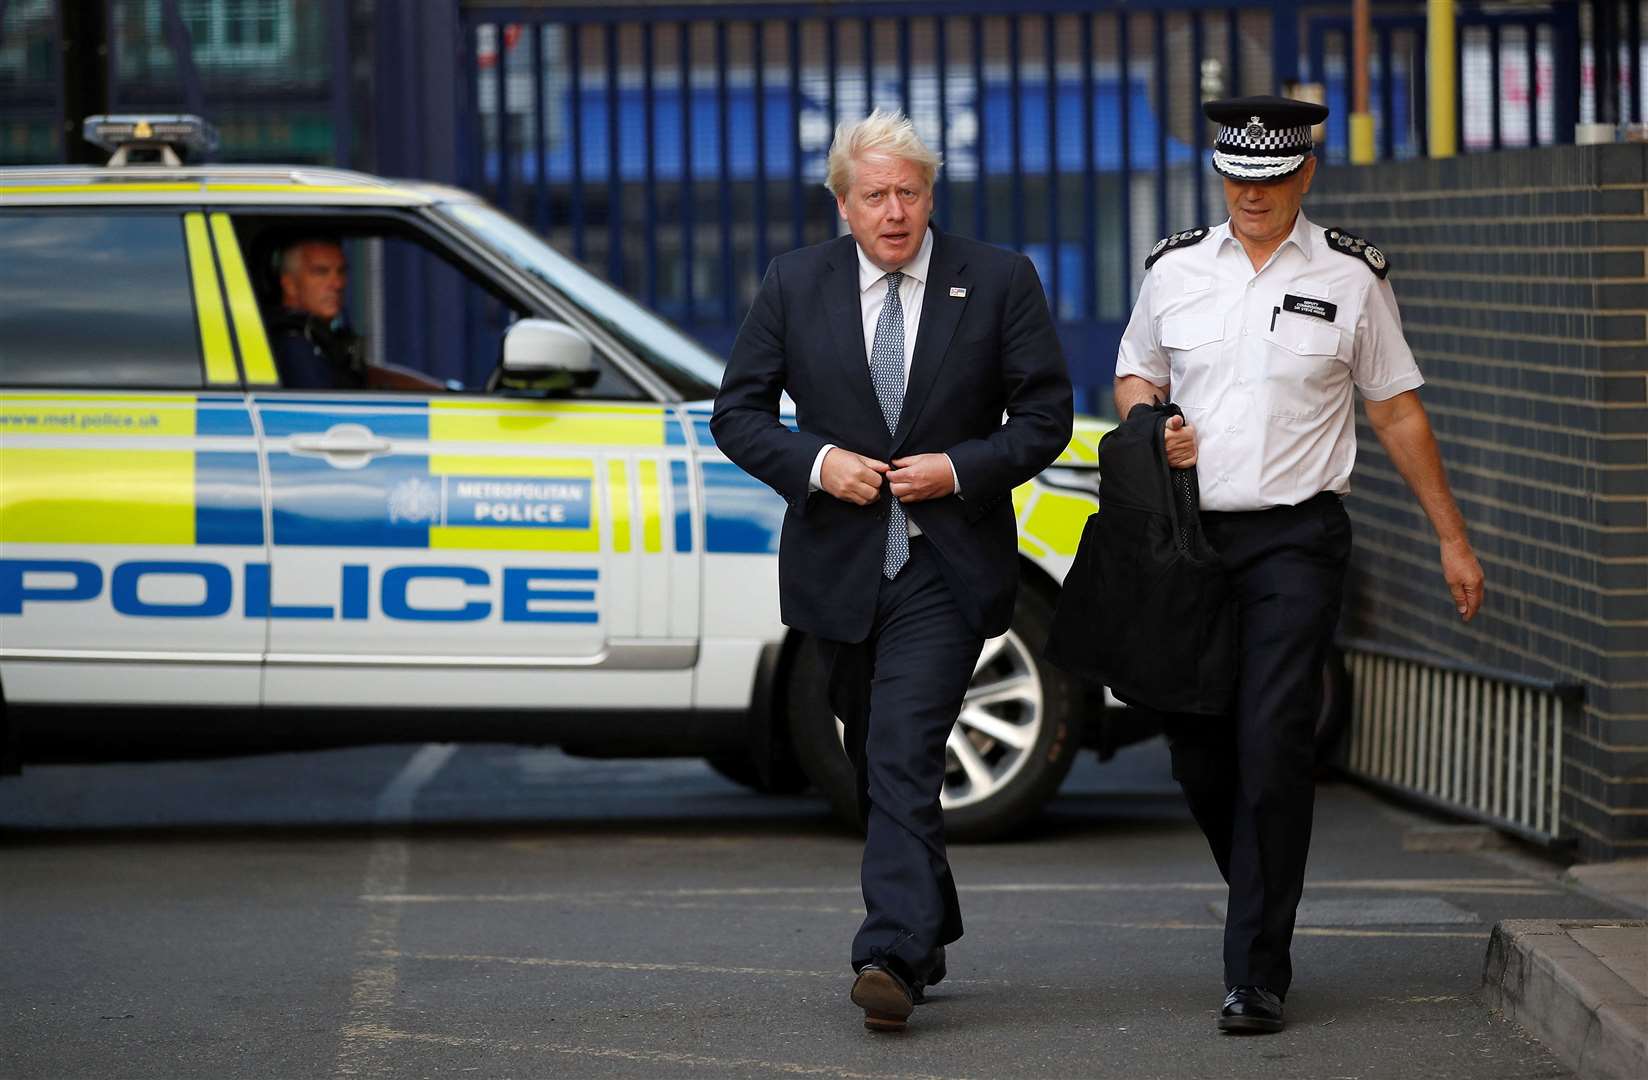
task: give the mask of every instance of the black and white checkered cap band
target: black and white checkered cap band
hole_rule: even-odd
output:
[[[1297,153],[1311,148],[1312,142],[1309,126],[1270,129],[1256,122],[1243,126],[1224,126],[1214,143],[1216,148],[1238,153],[1279,156]]]
[[[1312,146],[1309,126],[1269,129],[1254,122],[1242,127],[1224,126],[1214,144],[1213,161],[1215,171],[1236,180],[1265,180],[1286,177],[1301,167]]]

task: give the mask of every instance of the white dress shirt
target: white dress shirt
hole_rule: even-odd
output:
[[[898,291],[904,321],[904,381],[908,385],[935,236],[929,226],[917,253],[898,270],[904,275]],[[855,245],[859,269],[859,290],[866,360],[873,351],[876,327],[887,297],[886,271],[876,266],[859,245]],[[822,490],[821,473],[824,459],[836,444],[826,444],[816,457],[810,475],[810,490]],[[955,494],[959,495],[959,482],[952,461],[951,468]],[[921,535],[921,531],[911,520],[910,536]]]
[[[1257,272],[1226,220],[1199,242],[1162,255],[1147,273],[1120,344],[1116,376],[1137,375],[1169,390],[1197,431],[1198,477],[1203,510],[1244,511],[1298,504],[1324,491],[1347,493],[1356,451],[1353,386],[1368,400],[1385,400],[1424,383],[1403,336],[1394,293],[1360,256],[1348,256],[1330,248],[1324,229],[1309,222],[1301,211],[1288,237]]]

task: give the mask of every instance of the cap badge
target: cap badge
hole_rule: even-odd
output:
[[[1258,116],[1252,116],[1248,125],[1244,130],[1244,135],[1247,140],[1257,141],[1262,139],[1266,133],[1266,129]]]

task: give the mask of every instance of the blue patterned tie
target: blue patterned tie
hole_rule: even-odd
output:
[[[904,321],[898,289],[904,275],[897,271],[886,274],[887,292],[876,326],[870,358],[871,377],[890,435],[896,430],[905,392],[904,363]],[[910,557],[908,521],[903,505],[895,497],[890,499],[883,573],[889,579],[894,579]]]

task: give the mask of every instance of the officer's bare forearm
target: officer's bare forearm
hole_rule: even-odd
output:
[[[1385,401],[1364,401],[1370,423],[1383,447],[1425,512],[1442,544],[1468,544],[1465,522],[1451,493],[1437,443],[1426,413],[1415,391],[1408,391]]]
[[[1116,379],[1114,387],[1114,397],[1118,415],[1125,419],[1136,404],[1168,400],[1169,387],[1156,385],[1143,377],[1134,375],[1125,375]]]

